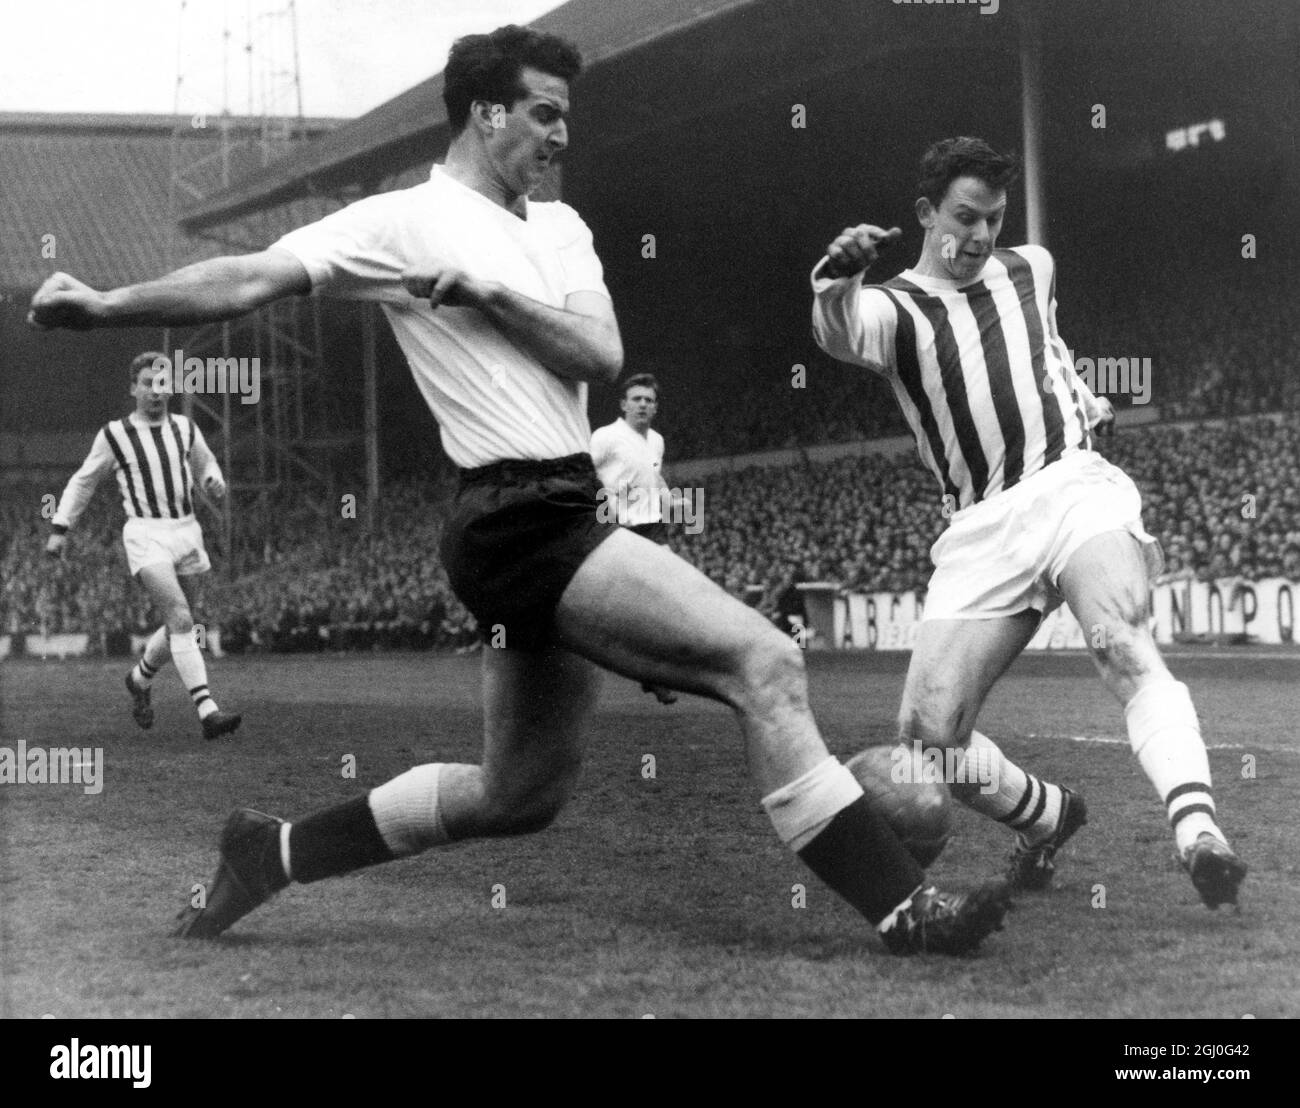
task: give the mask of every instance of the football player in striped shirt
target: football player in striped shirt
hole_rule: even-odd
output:
[[[193,420],[168,412],[169,390],[156,387],[159,365],[167,361],[163,354],[149,352],[138,355],[130,364],[131,393],[137,403],[134,412],[99,429],[86,460],[68,482],[53,517],[47,553],[62,556],[68,534],[88,504],[98,484],[111,471],[115,471],[127,518],[122,535],[130,572],[140,580],[164,622],[151,636],[138,662],[125,678],[137,724],[148,730],[154,721],[150,684],[170,658],[195,707],[205,739],[213,739],[235,732],[243,717],[221,711],[212,696],[200,647],[194,632],[193,607],[199,576],[211,568],[194,508],[193,487],[195,481],[217,499],[225,495],[225,483],[217,461]]]
[[[1017,888],[1045,888],[1052,878],[1054,853],[1087,819],[1081,796],[1028,775],[973,726],[990,688],[1032,639],[1044,615],[1064,602],[1078,619],[1105,684],[1124,706],[1130,746],[1164,803],[1181,859],[1205,905],[1233,904],[1246,871],[1217,824],[1207,753],[1189,691],[1167,670],[1149,629],[1148,583],[1162,562],[1158,544],[1142,527],[1140,493],[1127,475],[1091,450],[1091,428],[1113,417],[1109,402],[1095,398],[1080,379],[1056,327],[1055,261],[1040,245],[995,248],[1017,165],[977,138],[954,138],[934,143],[922,158],[916,213],[925,233],[920,261],[892,279],[874,285],[862,274],[901,232],[862,223],[836,237],[813,272],[815,336],[828,355],[878,372],[889,381],[916,439],[919,455],[939,483],[948,528],[931,550],[934,566],[899,713],[901,742],[962,749],[979,759],[999,787],[988,795],[966,784],[954,789],[971,807],[1020,831],[1009,877]]]

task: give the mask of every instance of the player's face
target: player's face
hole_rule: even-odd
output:
[[[566,148],[568,139],[566,117],[569,109],[568,84],[562,79],[525,66],[520,72],[520,83],[527,93],[507,112],[497,112],[497,120],[487,138],[487,153],[499,180],[513,196],[528,195],[541,184],[553,158]]]
[[[648,387],[638,386],[628,390],[621,402],[621,407],[625,419],[634,430],[643,431],[650,426],[657,412],[657,399],[655,391]]]
[[[137,412],[146,419],[153,420],[160,419],[166,414],[170,393],[155,386],[160,380],[158,373],[151,367],[143,367],[137,374],[135,385],[129,390],[136,401]]]
[[[956,281],[974,281],[991,255],[1001,229],[1007,201],[1005,190],[991,188],[984,182],[972,177],[961,177],[952,181],[942,202],[936,207],[924,198],[918,202],[918,214],[926,232],[924,250],[932,272],[939,272]]]

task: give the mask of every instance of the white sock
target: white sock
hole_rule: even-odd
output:
[[[877,926],[877,931],[883,934],[894,927],[900,914],[910,908],[915,898],[924,891],[931,892],[936,891],[933,886],[928,887],[923,884],[915,889],[906,899],[895,907]]]
[[[166,625],[157,628],[147,642],[141,657],[132,671],[133,682],[140,688],[148,688],[154,678],[170,658],[170,650]]]
[[[452,841],[441,819],[438,795],[442,764],[425,764],[413,768],[370,791],[368,802],[377,827],[387,847],[398,857],[407,856]]]
[[[290,833],[291,825],[290,821],[284,821],[280,828],[280,855],[283,870],[287,880],[292,882],[293,878],[290,863]]]
[[[832,755],[800,777],[763,798],[761,802],[773,824],[779,838],[796,853],[812,842],[840,811],[863,795],[863,789],[849,769]]]
[[[1054,833],[1060,819],[1063,796],[1061,788],[1030,775],[1006,757],[992,740],[974,730],[959,765],[961,782],[977,782],[953,788],[954,796],[971,809],[1017,830],[1028,846]]]
[[[1210,769],[1197,715],[1187,687],[1181,682],[1163,678],[1143,686],[1124,708],[1131,746],[1141,766],[1164,802],[1179,851],[1186,851],[1204,831],[1224,839],[1216,824]]]
[[[172,658],[178,673],[196,708],[201,720],[219,709],[211,696],[208,686],[205,663],[191,632],[171,634],[169,640]]]

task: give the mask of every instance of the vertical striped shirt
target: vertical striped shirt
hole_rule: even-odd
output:
[[[1072,452],[1091,447],[1090,429],[1100,417],[1095,398],[1075,373],[1069,352],[1057,331],[1054,262],[1045,248],[1030,245],[994,251],[977,280],[965,283],[920,275],[911,269],[880,285],[864,285],[859,278],[833,280],[814,271],[813,332],[821,348],[833,357],[872,369],[889,379],[924,462],[938,480],[942,492],[963,508],[997,494]]]
[[[67,484],[52,523],[71,528],[83,512],[100,480],[111,470],[115,470],[125,512],[130,518],[183,519],[193,516],[193,484],[212,475],[222,478],[219,467],[198,426],[183,415],[168,414],[160,423],[149,423],[133,414],[107,424],[97,433],[87,458]]]

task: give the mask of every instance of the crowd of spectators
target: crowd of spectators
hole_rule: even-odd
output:
[[[244,506],[235,572],[210,575],[200,616],[219,625],[225,650],[349,650],[383,648],[470,649],[477,639],[473,619],[452,594],[437,553],[449,491],[445,483],[391,482],[376,513],[344,494],[337,505],[266,500]],[[924,588],[930,572],[929,549],[946,524],[935,482],[910,453],[851,457],[827,463],[735,470],[703,481],[702,528],[694,536],[676,527],[670,540],[676,551],[729,591],[775,614],[789,607],[799,582],[828,582],[856,590],[901,592]],[[1300,429],[1284,418],[1246,417],[1214,424],[1129,428],[1098,442],[1101,451],[1128,471],[1142,490],[1146,525],[1165,547],[1167,577],[1208,579],[1284,577],[1300,581]],[[142,590],[127,576],[120,541],[121,512],[104,488],[75,530],[72,551],[62,562],[44,557],[46,489],[10,488],[0,500],[5,543],[0,561],[0,632],[147,632],[156,622]],[[205,519],[209,547],[220,566],[220,528]]]
[[[356,495],[343,494],[336,505],[265,499],[242,506],[235,572],[206,575],[199,619],[220,627],[223,649],[288,651],[387,648],[465,648],[476,640],[474,620],[452,594],[437,554],[446,490],[437,484],[404,482],[391,484],[373,518]],[[5,543],[0,565],[0,630],[6,633],[146,633],[158,624],[144,593],[128,576],[120,539],[122,512],[108,488],[102,488],[73,532],[71,551],[60,561],[42,554],[49,527],[42,511],[47,490],[26,486],[8,489],[0,501]],[[207,515],[202,519],[208,549],[219,569],[224,569],[220,520]]]
[[[1237,577],[1254,580],[1278,576],[1300,581],[1300,430],[1293,422],[1254,416],[1206,426],[1158,427],[1121,433],[1101,441],[1103,452],[1131,476],[1142,490],[1146,528],[1161,540],[1166,559],[1166,577],[1214,580]]]
[[[1175,274],[1127,271],[1121,283],[1106,275],[1061,275],[1058,318],[1062,336],[1077,358],[1150,359],[1150,393],[1146,400],[1164,420],[1212,418],[1281,411],[1300,413],[1300,304],[1293,281],[1282,281],[1244,260],[1230,273]],[[752,350],[744,357],[721,348],[704,354],[661,355],[638,369],[652,371],[666,385],[656,426],[665,436],[668,460],[733,455],[790,447],[853,441],[908,433],[889,385],[870,371],[834,362],[816,350],[810,338],[787,350]],[[1109,399],[1120,409],[1134,403],[1134,395],[1112,392]],[[794,364],[803,365],[804,375],[794,374]]]

